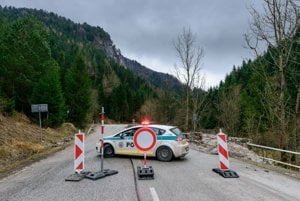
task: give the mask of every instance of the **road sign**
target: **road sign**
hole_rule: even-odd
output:
[[[156,144],[156,135],[155,133],[152,129],[147,127],[144,127],[139,129],[135,132],[133,140],[134,144],[136,147],[138,149],[145,152],[151,150]]]
[[[156,144],[156,135],[154,131],[150,128],[146,127],[142,127],[135,132],[133,139],[134,144],[137,149],[144,152],[144,167],[142,168],[138,166],[137,169],[138,178],[141,179],[154,179],[154,172],[152,166],[147,167],[146,152],[147,151],[151,150]]]
[[[84,133],[77,133],[79,134],[75,134],[74,154],[74,166],[75,172],[79,173],[84,170]]]
[[[48,104],[32,104],[31,107],[31,112],[35,113],[36,112],[48,112]]]
[[[31,112],[33,113],[37,113],[38,111],[39,115],[39,120],[41,135],[41,142],[43,142],[42,131],[42,125],[41,116],[41,112],[48,112],[48,104],[32,104],[31,107]]]

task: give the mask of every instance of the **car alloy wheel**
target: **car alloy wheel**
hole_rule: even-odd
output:
[[[104,147],[104,156],[106,157],[110,157],[114,156],[114,151],[113,147],[109,144],[105,144]]]
[[[171,161],[171,160],[173,156],[172,150],[168,147],[164,146],[162,147],[160,147],[157,151],[157,158],[161,161],[166,161],[164,162],[170,161]]]

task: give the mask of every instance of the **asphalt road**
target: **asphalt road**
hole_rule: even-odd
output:
[[[123,157],[105,158],[103,167],[120,171],[117,175],[109,176],[95,181],[86,179],[79,182],[66,182],[65,179],[74,172],[73,167],[73,145],[66,149],[31,165],[18,172],[0,180],[0,200],[4,201],[26,200],[43,201],[54,200],[58,201],[77,200],[88,200],[145,201],[157,201],[208,200],[206,201],[222,200],[226,201],[233,200],[253,201],[260,200],[284,201],[286,200],[293,201],[300,200],[300,181],[296,179],[274,172],[265,170],[234,159],[230,159],[231,168],[239,174],[240,178],[234,179],[223,178],[212,171],[212,168],[218,167],[218,157],[214,155],[209,155],[193,150],[184,158],[171,161],[172,162],[161,162],[154,159],[148,160],[148,165],[152,165],[155,172],[155,180],[135,180],[136,166],[142,166],[143,159],[138,157]],[[86,138],[85,149],[85,171],[99,171],[101,166],[100,160],[95,151],[95,144],[100,135],[100,128],[97,128],[95,132]],[[111,134],[125,127],[125,125],[107,125],[105,128],[105,135]]]

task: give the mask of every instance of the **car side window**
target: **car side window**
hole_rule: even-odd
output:
[[[130,129],[123,132],[120,134],[124,137],[133,137],[134,133],[140,128],[132,128],[134,129]]]
[[[155,135],[163,135],[166,131],[165,130],[153,127],[150,128],[157,134]]]

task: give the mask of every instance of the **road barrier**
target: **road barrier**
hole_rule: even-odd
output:
[[[220,169],[224,171],[225,170],[229,170],[229,159],[228,150],[227,141],[227,137],[226,135],[222,133],[218,133],[217,136],[217,143],[219,159],[219,163]]]
[[[79,129],[79,133],[75,134],[74,141],[74,167],[75,173],[68,176],[65,180],[66,181],[79,181],[83,179],[85,175],[85,172],[83,172],[84,168],[84,143],[85,139],[84,137],[84,133],[81,133]]]
[[[102,106],[101,121],[101,138],[102,142],[101,149],[102,150],[101,155],[101,171],[94,172],[88,171],[83,171],[84,169],[84,133],[79,132],[78,134],[75,134],[74,155],[74,164],[75,174],[73,174],[69,176],[64,180],[67,181],[79,181],[83,179],[83,178],[87,178],[92,180],[96,180],[108,176],[113,175],[118,173],[118,171],[114,170],[107,169],[103,169],[104,153],[104,136],[103,138],[104,132],[104,109]]]
[[[101,118],[101,170],[96,172],[88,172],[85,176],[85,178],[92,179],[90,180],[95,180],[103,178],[107,176],[113,175],[118,173],[118,171],[114,170],[107,169],[103,169],[104,157],[104,113],[104,107],[102,107]]]
[[[211,169],[215,172],[219,174],[225,178],[237,178],[239,177],[237,173],[234,171],[230,170],[229,163],[229,158],[227,142],[227,136],[223,133],[222,132],[220,128],[220,132],[217,135],[217,143],[219,159],[219,164],[220,168],[217,168]]]
[[[79,173],[83,171],[84,169],[84,133],[81,133],[79,130],[79,133],[75,134],[74,154],[74,168],[75,172]]]
[[[137,174],[139,179],[142,180],[147,180],[154,179],[154,171],[152,167],[153,166],[147,166],[146,152],[152,149],[156,144],[156,135],[153,130],[147,127],[143,127],[139,129],[134,133],[133,141],[136,148],[140,151],[144,152],[144,160],[143,167],[138,166],[137,169]]]
[[[265,150],[268,150],[282,152],[298,156],[300,156],[300,153],[298,152],[297,152],[286,150],[270,147],[260,145],[249,143],[247,143],[248,146],[262,149],[263,151],[263,156],[260,156],[260,158],[264,159],[262,160],[267,160],[272,162],[284,165],[299,169],[300,172],[300,166],[285,162],[284,162],[270,158],[266,157],[266,153]]]

